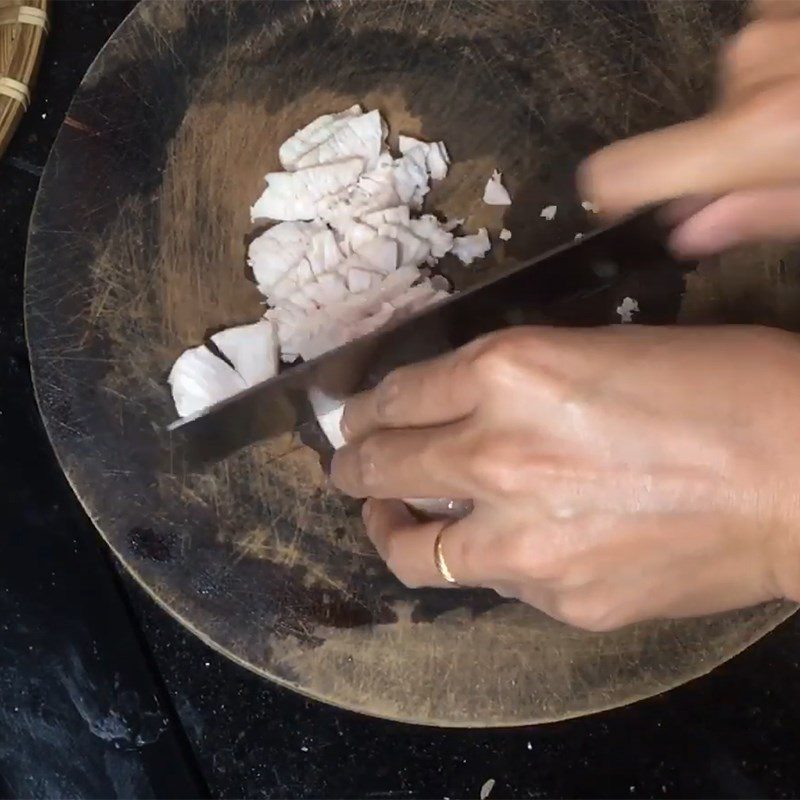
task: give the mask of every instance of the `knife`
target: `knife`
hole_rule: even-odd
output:
[[[673,258],[664,244],[664,229],[657,223],[655,212],[648,211],[584,235],[581,239],[553,249],[498,276],[489,278],[403,320],[339,347],[312,360],[293,366],[276,376],[193,415],[182,418],[168,426],[172,447],[183,453],[190,463],[200,464],[219,460],[250,444],[290,431],[300,431],[316,424],[316,416],[341,405],[345,399],[361,389],[373,386],[393,368],[430,358],[456,348],[481,335],[507,327],[545,320],[548,307],[610,288],[632,273],[666,268],[685,271],[689,267]]]

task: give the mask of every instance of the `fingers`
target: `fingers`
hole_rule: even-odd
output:
[[[439,425],[461,419],[470,414],[477,405],[477,388],[469,373],[470,363],[462,349],[429,361],[400,368],[392,372],[375,388],[355,396],[347,402],[342,421],[342,431],[348,441],[356,440],[379,428],[408,428]]]
[[[477,574],[473,567],[473,560],[465,556],[478,538],[469,517],[460,521],[440,520],[421,523],[416,520],[406,506],[399,500],[380,500],[370,499],[364,504],[363,515],[367,533],[381,557],[395,576],[409,588],[424,587],[454,588],[454,585],[445,580],[436,567],[434,556],[434,547],[437,536],[442,532],[442,553],[449,570],[459,586],[473,586],[484,585],[485,575]]]
[[[435,428],[428,428],[378,431],[360,440],[353,441],[334,453],[330,475],[337,488],[353,497],[395,498],[400,497],[469,497],[473,494],[466,484],[459,466],[465,461],[460,455],[461,431],[457,424]]]
[[[617,216],[638,208],[684,197],[702,195],[719,196],[734,192],[800,183],[800,161],[795,154],[797,139],[796,107],[800,107],[800,88],[796,87],[790,91],[757,98],[744,109],[735,113],[716,112],[704,118],[613,144],[588,159],[580,169],[579,178],[582,194],[598,204],[605,215]]]
[[[723,197],[709,204],[680,224],[671,235],[670,244],[673,250],[683,257],[698,257],[718,253],[746,243],[761,241],[782,241],[789,242],[800,239],[800,185],[795,186],[734,193]]]
[[[578,179],[580,195],[597,204],[605,215],[619,216],[640,207],[690,195],[721,193],[719,186],[729,184],[732,177],[726,173],[729,159],[723,158],[724,149],[719,142],[724,141],[730,146],[726,132],[728,121],[726,116],[711,115],[703,118],[615,143],[594,154],[579,169]]]

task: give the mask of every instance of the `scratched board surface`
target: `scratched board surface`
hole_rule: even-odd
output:
[[[508,725],[564,718],[634,701],[703,674],[768,631],[795,609],[780,603],[700,620],[650,623],[603,635],[579,632],[487,592],[407,591],[389,575],[363,535],[357,505],[330,489],[316,453],[292,436],[252,447],[204,471],[191,472],[175,459],[160,429],[174,417],[165,377],[176,355],[215,328],[256,319],[263,307],[243,268],[250,207],[267,171],[277,167],[277,145],[314,116],[359,102],[382,111],[393,131],[446,141],[454,160],[450,177],[429,198],[435,211],[514,234],[478,268],[452,271],[458,285],[566,240],[589,225],[571,187],[575,164],[603,142],[699,113],[712,92],[714,48],[737,25],[741,8],[725,2],[647,2],[237,3],[146,2],[124,22],[87,74],[47,164],[31,226],[27,276],[27,327],[40,408],[63,469],[101,533],[124,564],[154,597],[207,642],[265,676],[321,700],[380,716],[438,725]],[[689,278],[645,268],[602,294],[568,299],[541,312],[542,321],[558,324],[612,323],[622,297],[637,297],[643,322],[764,322],[789,326],[800,308],[797,254],[775,250],[704,263]],[[502,168],[515,202],[509,209],[484,207],[479,198],[491,169]],[[549,203],[560,209],[553,223],[537,215]]]

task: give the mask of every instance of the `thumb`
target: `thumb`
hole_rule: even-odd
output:
[[[786,187],[738,192],[724,196],[712,202],[690,217],[673,231],[670,242],[673,249],[683,257],[696,257],[714,254],[744,244],[762,241],[774,241],[789,242],[800,240],[800,185]]]

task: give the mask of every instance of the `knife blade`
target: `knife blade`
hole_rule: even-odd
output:
[[[333,409],[358,390],[374,385],[397,366],[424,360],[454,349],[483,334],[511,326],[540,321],[552,304],[608,289],[633,271],[667,267],[678,269],[688,268],[673,258],[664,244],[664,232],[651,210],[587,234],[581,239],[558,247],[427,308],[403,320],[348,343],[307,362],[289,368],[278,375],[202,411],[177,421],[168,426],[173,450],[183,451],[189,463],[203,463],[219,460],[252,443],[316,423],[316,415]]]

